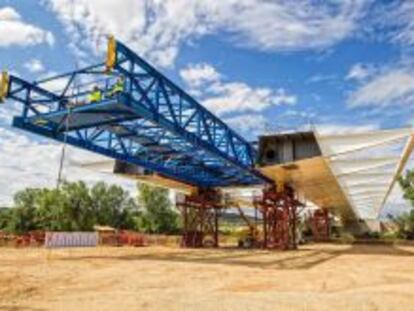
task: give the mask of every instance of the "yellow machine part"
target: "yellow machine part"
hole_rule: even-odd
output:
[[[117,59],[116,46],[116,41],[114,36],[110,36],[108,40],[107,54],[106,63],[106,69],[108,73],[112,71],[112,70],[116,64]]]
[[[0,82],[0,103],[3,102],[6,97],[7,97],[9,89],[9,76],[8,72],[4,71],[3,73],[2,71]]]

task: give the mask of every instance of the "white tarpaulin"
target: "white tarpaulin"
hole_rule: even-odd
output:
[[[322,153],[333,174],[338,182],[350,205],[360,218],[371,219],[377,218],[380,211],[398,176],[401,172],[414,146],[413,133],[413,129],[396,129],[394,130],[387,130],[364,133],[331,135],[319,135],[315,133]]]
[[[46,232],[45,241],[45,247],[49,248],[70,247],[94,247],[98,245],[99,238],[97,232]]]

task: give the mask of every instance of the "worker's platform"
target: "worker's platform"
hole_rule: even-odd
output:
[[[90,128],[98,125],[102,126],[106,124],[113,124],[122,121],[140,119],[140,116],[135,112],[133,108],[127,105],[127,101],[123,99],[121,95],[109,99],[105,99],[97,103],[85,103],[74,105],[70,108],[31,117],[27,120],[34,125],[45,125],[56,130],[58,132],[72,131],[76,129],[81,129]]]

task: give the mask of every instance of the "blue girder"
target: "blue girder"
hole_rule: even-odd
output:
[[[22,116],[14,118],[13,125],[18,128],[107,156],[137,165],[174,179],[200,187],[219,187],[251,185],[272,182],[255,169],[256,151],[251,145],[210,112],[153,67],[121,43],[116,43],[116,62],[112,71],[108,73],[103,63],[38,82],[31,83],[14,76],[10,76],[8,98],[23,104]],[[100,86],[105,96],[99,102],[89,103],[86,98],[92,84]],[[122,75],[125,79],[124,91],[114,95],[109,93],[115,79]],[[50,84],[60,84],[56,81],[60,81],[61,87],[59,91],[50,91]]]

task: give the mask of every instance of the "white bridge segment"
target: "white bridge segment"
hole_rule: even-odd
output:
[[[337,176],[349,175],[353,176],[363,174],[369,174],[369,175],[381,173],[387,171],[392,171],[396,161],[399,161],[399,157],[394,156],[392,157],[377,158],[365,159],[359,159],[359,161],[352,160],[337,159],[333,158],[334,162],[331,163],[337,173]]]
[[[373,219],[377,218],[399,176],[404,168],[414,148],[413,130],[409,127],[404,129],[386,130],[361,133],[329,135],[321,135],[314,131],[323,156],[346,197],[351,207],[358,217],[365,219]]]
[[[299,192],[306,196],[306,201],[311,201],[321,207],[331,207],[340,206],[352,209],[358,217],[365,219],[373,219],[377,217],[394,185],[397,178],[401,173],[414,148],[413,129],[398,129],[352,134],[323,135],[314,132],[322,153],[322,157],[296,162],[299,169],[287,172],[279,166],[260,169],[270,177],[277,180],[285,174],[291,174],[290,179],[295,182]],[[260,193],[260,187],[252,189],[229,188],[225,190],[234,198],[252,199],[253,193]],[[107,160],[82,164],[82,166],[112,174],[114,162]],[[179,192],[188,193],[189,190],[173,185],[171,181],[167,183],[161,181],[153,176],[135,176],[143,182],[150,182],[172,188]],[[282,175],[278,174],[283,171]]]
[[[352,153],[358,151],[365,150],[368,148],[386,144],[405,139],[412,134],[412,129],[400,129],[396,130],[387,130],[371,132],[347,134],[325,135],[319,135],[319,142],[323,151],[324,156],[330,157],[343,155],[348,153]]]

